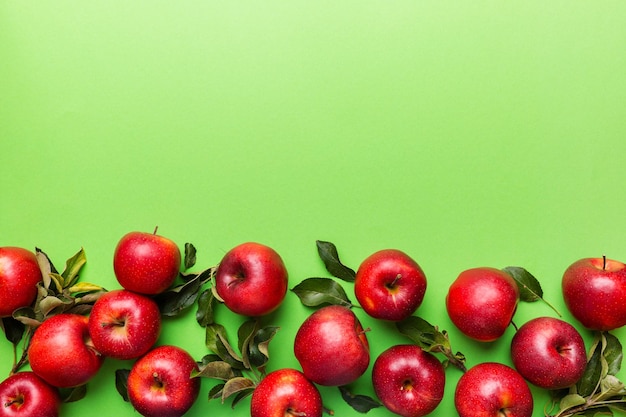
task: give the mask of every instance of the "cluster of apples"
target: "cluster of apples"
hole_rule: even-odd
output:
[[[0,383],[0,416],[17,415],[58,416],[60,404],[59,389],[82,386],[94,377],[107,357],[134,361],[126,380],[127,399],[142,416],[183,416],[198,398],[200,388],[199,365],[188,352],[174,345],[155,346],[161,330],[161,312],[155,298],[172,287],[181,270],[181,253],[174,241],[158,235],[154,233],[131,232],[120,239],[113,256],[114,271],[121,288],[101,292],[87,314],[61,313],[44,320],[34,331],[27,350],[31,371],[18,371]],[[318,386],[346,387],[364,374],[372,360],[366,331],[344,296],[342,287],[311,277],[312,286],[299,285],[308,305],[319,307],[302,322],[294,338],[294,355],[302,369],[282,368],[264,375],[253,388],[250,406],[251,417],[294,416],[320,417],[325,409]],[[531,417],[534,403],[528,383],[550,390],[568,389],[581,379],[589,363],[582,336],[570,323],[551,317],[539,317],[520,326],[511,342],[512,367],[496,362],[481,363],[465,371],[457,384],[454,401],[460,417],[496,416]],[[401,324],[410,319],[422,303],[427,287],[426,275],[417,262],[401,250],[383,249],[366,258],[355,272],[339,263],[335,247],[327,245],[335,262],[324,262],[331,273],[354,283],[354,295],[370,318]],[[232,311],[243,316],[258,318],[277,310],[288,291],[288,272],[280,255],[268,246],[248,241],[229,250],[211,273],[213,295]],[[510,324],[525,288],[510,270],[481,267],[463,271],[449,287],[445,307],[454,325],[468,337],[484,343],[498,339]],[[392,412],[405,417],[419,417],[433,412],[442,400],[446,381],[444,364],[430,351],[415,344],[391,345],[375,359],[372,369],[372,384],[379,401]],[[578,260],[565,271],[562,282],[564,300],[572,315],[588,329],[606,332],[626,325],[626,264],[603,257]],[[44,274],[35,254],[22,248],[4,247],[0,249],[0,318],[9,317],[17,310],[33,303]]]

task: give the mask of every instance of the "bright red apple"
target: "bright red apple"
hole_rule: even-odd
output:
[[[542,388],[552,390],[566,388],[577,383],[584,373],[587,362],[585,346],[582,336],[572,325],[560,319],[549,317],[540,317],[528,321],[517,330],[511,342],[511,357],[516,370],[531,383]]]
[[[294,369],[284,368],[268,373],[254,389],[251,400],[251,417],[296,417],[300,416],[313,417],[321,417],[323,413],[323,405],[320,393],[316,386],[305,377],[303,373]]]
[[[518,286],[513,278],[505,272],[494,268],[486,267],[480,267],[463,271],[450,286],[446,299],[446,308],[451,320],[462,333],[473,339],[484,342],[494,341],[503,335],[509,325],[516,310],[520,295]]]
[[[304,375],[310,380],[318,384],[328,386],[339,386],[348,384],[354,381],[366,371],[370,361],[369,346],[365,331],[355,314],[347,307],[335,305],[330,305],[319,309],[306,318],[298,330],[294,342],[294,350],[295,356],[302,368]]]
[[[217,267],[215,278],[215,288],[219,296],[227,307],[235,313],[251,317],[263,316],[272,312],[281,304],[286,295],[288,283],[288,274],[282,259],[276,251],[269,247],[258,243],[248,242],[239,245],[227,252]]]
[[[85,384],[97,373],[103,363],[104,357],[95,350],[88,331],[88,317],[76,314],[63,313],[48,318],[36,329],[32,337],[28,353],[29,362],[33,372],[51,385],[61,388],[73,387]]]
[[[121,238],[115,250],[113,264],[116,277],[121,286],[128,290],[147,295],[155,295],[163,292],[172,285],[180,272],[181,262],[181,254],[177,244],[168,238],[159,235],[155,233],[137,232],[130,232]]]
[[[533,412],[533,399],[531,391],[526,382],[520,374],[512,368],[500,363],[486,362],[474,366],[461,376],[457,384],[454,397],[455,407],[460,417],[531,417]]]
[[[89,317],[89,331],[96,350],[106,357],[123,360],[138,358],[152,348],[158,339],[161,328],[161,318],[159,308],[155,301],[147,296],[125,290],[113,290],[102,295],[94,304]]]
[[[133,407],[144,417],[179,417],[185,414],[192,406],[198,397],[201,382],[199,378],[191,378],[191,372],[198,369],[197,364],[188,352],[179,347],[171,345],[165,345],[154,348],[135,362],[128,376],[127,385],[129,400]]]
[[[626,325],[626,265],[619,261],[603,258],[587,258],[576,261],[565,270],[562,281],[562,290],[565,304],[574,317],[588,329],[602,331],[609,331]]]
[[[34,253],[25,249],[17,247],[0,247],[0,318],[11,316],[14,310],[31,305],[35,299],[37,294],[37,285],[42,279],[42,274],[38,264],[37,259]]]
[[[23,371],[11,375],[0,384],[0,417],[29,417],[33,416],[42,417],[58,417],[61,402],[57,389],[48,384],[35,374],[29,371]]]
[[[366,313],[375,318],[393,321],[400,321],[413,314],[422,303],[427,286],[426,276],[419,265],[413,259],[403,252],[395,249],[386,249],[374,253],[364,260],[357,271],[354,284],[355,296]]]
[[[376,395],[387,409],[394,413],[404,417],[421,417],[432,412],[440,403],[444,395],[445,381],[445,373],[442,363],[433,355],[425,351],[416,345],[396,345],[389,348],[379,355],[372,368],[372,382]]]

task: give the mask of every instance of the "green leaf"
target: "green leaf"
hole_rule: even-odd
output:
[[[62,403],[69,403],[78,401],[82,399],[86,396],[87,392],[87,386],[88,385],[84,384],[79,386],[60,390],[61,397]]]
[[[79,273],[87,261],[83,247],[77,253],[66,261],[66,265],[64,270],[62,274],[63,280],[63,288],[68,288],[74,285],[77,281],[79,277]]]
[[[577,382],[577,392],[584,397],[588,397],[594,393],[599,383],[603,377],[603,361],[606,365],[606,361],[602,354],[603,348],[603,344],[601,336],[598,336],[590,349],[586,368],[581,379]]]
[[[230,345],[227,339],[225,328],[221,325],[215,323],[206,327],[206,333],[205,342],[208,349],[219,356],[221,359],[229,364],[234,368],[239,369],[244,369],[245,367],[242,362],[242,360]]]
[[[244,377],[235,377],[228,380],[225,384],[222,390],[222,403],[229,397],[234,394],[237,394],[243,392],[248,392],[254,389],[255,383],[251,379]]]
[[[47,254],[37,247],[35,252],[38,264],[42,274],[42,281],[46,289],[50,288],[51,281],[50,274],[53,273],[58,273],[58,272],[52,263]]]
[[[16,320],[27,326],[34,328],[38,327],[42,323],[43,317],[37,315],[33,308],[29,307],[24,307],[18,309],[14,311],[12,317]]]
[[[155,300],[159,306],[162,315],[168,317],[173,317],[179,315],[188,308],[195,304],[200,294],[200,290],[203,283],[210,279],[211,274],[211,270],[205,270],[189,281],[166,291],[156,296]]]
[[[293,288],[292,290],[299,298],[304,305],[312,307],[328,304],[333,305],[341,305],[352,308],[352,304],[348,298],[344,289],[336,282],[329,278],[307,278]]]
[[[318,253],[324,264],[328,272],[335,277],[350,282],[354,282],[356,274],[354,270],[342,264],[339,258],[336,246],[330,242],[317,240],[316,242]]]
[[[587,403],[586,402],[585,398],[578,394],[568,394],[561,399],[559,406],[561,411],[574,407]]]
[[[12,317],[3,317],[0,324],[5,334],[6,339],[15,346],[22,340],[26,327],[23,323],[19,321]]]
[[[606,341],[606,347],[603,354],[607,362],[608,366],[608,375],[616,375],[620,371],[623,355],[622,347],[621,343],[618,338],[608,332],[604,332],[604,336]]]
[[[253,340],[258,330],[260,322],[259,320],[252,319],[246,321],[239,327],[238,332],[238,348],[242,355],[242,361],[246,368],[251,368],[250,357],[250,344]]]
[[[196,261],[196,249],[194,245],[190,243],[185,243],[184,248],[184,270],[187,270],[191,268],[195,265]]]
[[[338,388],[344,401],[349,405],[356,411],[362,413],[368,413],[371,409],[380,407],[382,404],[373,398],[365,395],[354,394],[345,386],[339,386]]]
[[[125,402],[129,402],[128,391],[128,377],[130,373],[130,369],[117,369],[115,372],[115,383],[116,389]]]
[[[225,385],[225,383],[221,383],[212,387],[209,391],[208,395],[208,399],[209,401],[213,399],[221,398],[223,389]]]
[[[520,300],[526,302],[534,302],[541,300],[560,316],[562,315],[557,311],[555,307],[548,302],[543,297],[543,291],[539,282],[532,274],[522,267],[510,266],[501,270],[510,275],[517,283],[520,293]]]
[[[211,289],[205,289],[200,295],[197,301],[198,306],[196,314],[196,320],[201,327],[206,327],[209,325],[214,323],[214,313],[213,315],[215,298]]]
[[[254,366],[261,368],[264,367],[269,359],[269,344],[280,328],[273,326],[269,326],[258,330],[253,339],[252,343],[250,343],[250,363]]]
[[[240,392],[236,393],[232,401],[231,406],[234,409],[239,402],[253,393],[254,389],[254,387],[246,389],[240,391]]]
[[[202,377],[221,380],[226,381],[236,376],[231,365],[224,361],[219,360],[210,362],[200,367],[198,371],[193,371],[191,375],[193,377]]]

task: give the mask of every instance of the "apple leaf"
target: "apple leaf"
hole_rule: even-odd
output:
[[[206,327],[209,325],[214,323],[214,312],[213,314],[215,298],[212,289],[205,289],[200,295],[197,301],[198,306],[196,314],[196,320],[201,327]]]
[[[226,381],[236,376],[234,371],[231,365],[224,361],[220,360],[216,360],[207,363],[207,364],[200,366],[198,371],[193,371],[190,377],[202,377],[222,380]]]
[[[224,403],[227,398],[234,394],[242,394],[245,396],[251,394],[255,386],[255,382],[250,379],[246,377],[235,377],[228,380],[225,384],[222,390],[222,403]]]
[[[77,282],[79,278],[79,274],[81,270],[87,261],[85,253],[82,247],[78,252],[67,260],[65,268],[61,275],[63,278],[63,288],[68,288],[72,286]]]
[[[115,383],[116,389],[125,402],[129,402],[128,391],[128,378],[130,373],[130,369],[117,369],[115,372]]]
[[[339,386],[338,388],[344,401],[349,405],[356,411],[362,413],[368,413],[371,409],[381,407],[382,405],[380,402],[373,398],[365,395],[357,394],[353,394],[347,386]]]
[[[246,368],[251,368],[250,357],[250,344],[253,340],[259,328],[260,322],[259,320],[252,319],[246,321],[239,327],[238,332],[238,347],[242,355],[242,360]]]
[[[604,351],[604,355],[608,365],[608,375],[616,375],[620,370],[623,357],[622,345],[618,338],[608,332],[604,332],[603,335],[606,340],[606,347]]]
[[[222,391],[225,385],[225,383],[221,383],[212,387],[209,391],[208,395],[208,399],[209,401],[213,399],[221,398],[222,394]]]
[[[602,335],[598,334],[590,350],[587,365],[582,377],[577,384],[577,392],[581,395],[585,397],[592,395],[594,393],[603,377],[608,373],[608,364],[603,356],[604,344]]]
[[[417,316],[411,316],[395,324],[400,333],[406,336],[424,350],[428,352],[443,354],[447,359],[443,362],[444,366],[451,364],[464,372],[467,370],[465,363],[466,359],[464,355],[459,352],[455,353],[452,351],[448,333],[445,330],[439,331],[438,327]]]
[[[297,295],[303,304],[310,307],[314,307],[327,304],[334,305],[341,305],[352,308],[352,304],[348,298],[346,293],[342,286],[332,279],[328,278],[314,278],[305,279],[291,290]]]
[[[82,399],[86,396],[87,392],[87,385],[83,384],[78,386],[66,389],[60,389],[61,398],[62,403],[69,403],[78,401]]]
[[[257,367],[263,374],[265,371],[265,367],[269,359],[269,344],[280,328],[275,326],[268,326],[258,330],[249,346],[249,356],[251,365]]]
[[[516,282],[518,286],[520,294],[520,300],[526,302],[534,302],[541,300],[546,304],[561,317],[561,314],[556,309],[556,308],[543,298],[543,291],[538,279],[525,269],[521,267],[513,266],[509,266],[501,270],[511,276]]]
[[[5,317],[1,319],[0,326],[3,330],[5,334],[6,339],[15,346],[22,340],[26,327],[23,323],[19,321],[12,317]]]
[[[173,317],[179,315],[188,308],[195,304],[200,294],[201,287],[211,279],[214,270],[210,268],[196,275],[193,279],[165,291],[154,298],[159,306],[162,315],[168,317]]]
[[[184,248],[184,270],[187,270],[191,268],[195,265],[196,261],[196,249],[194,245],[190,243],[185,243]]]
[[[325,241],[317,240],[316,242],[318,253],[324,264],[328,272],[335,277],[350,282],[354,282],[356,274],[354,270],[342,264],[339,258],[336,246],[333,243]]]

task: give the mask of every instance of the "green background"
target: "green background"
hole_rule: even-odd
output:
[[[443,302],[450,282],[464,269],[480,266],[524,266],[541,281],[546,297],[573,323],[562,301],[560,282],[564,268],[581,257],[602,256],[625,260],[626,198],[624,194],[626,139],[626,3],[619,1],[342,1],[132,1],[2,1],[0,9],[0,244],[43,249],[59,267],[82,246],[89,258],[81,280],[118,288],[112,269],[112,253],[120,237],[131,230],[158,231],[182,246],[189,241],[198,248],[197,270],[216,264],[231,247],[246,241],[259,241],[279,251],[290,272],[290,287],[310,276],[328,276],[316,252],[315,239],[334,241],[345,264],[354,268],[373,251],[393,247],[409,253],[423,268],[429,280],[425,300],[416,314],[449,331],[453,348],[466,354],[469,366],[492,359],[511,364],[508,351],[513,328],[495,343],[481,344],[463,337],[448,319]],[[62,406],[63,416],[82,416],[99,409],[110,415],[135,415],[114,389],[114,370],[132,364],[108,360],[82,401]],[[264,321],[282,327],[270,345],[270,369],[299,366],[293,356],[293,338],[299,325],[310,312],[290,291],[280,309]],[[165,321],[159,344],[175,343],[199,359],[206,353],[203,332],[190,313]],[[388,323],[375,322],[359,310],[355,311],[369,332],[372,360],[392,344],[409,342]],[[201,396],[188,415],[248,415],[249,399],[232,411],[229,404],[205,400],[212,381],[204,379]],[[447,369],[446,396],[433,416],[454,416],[453,392],[461,371]],[[556,314],[543,303],[520,305],[514,321],[519,325],[536,316]],[[332,388],[321,388],[326,403],[338,416],[355,415]],[[11,343],[0,341],[0,374],[7,375],[11,364]],[[239,319],[223,307],[216,312],[234,338]],[[353,387],[359,393],[371,395],[370,369]],[[548,396],[534,387],[536,416],[541,416]],[[371,417],[392,415],[382,408],[370,412]],[[589,344],[592,336],[575,323]],[[626,329],[613,332],[623,341]],[[353,300],[351,283],[343,285]]]

